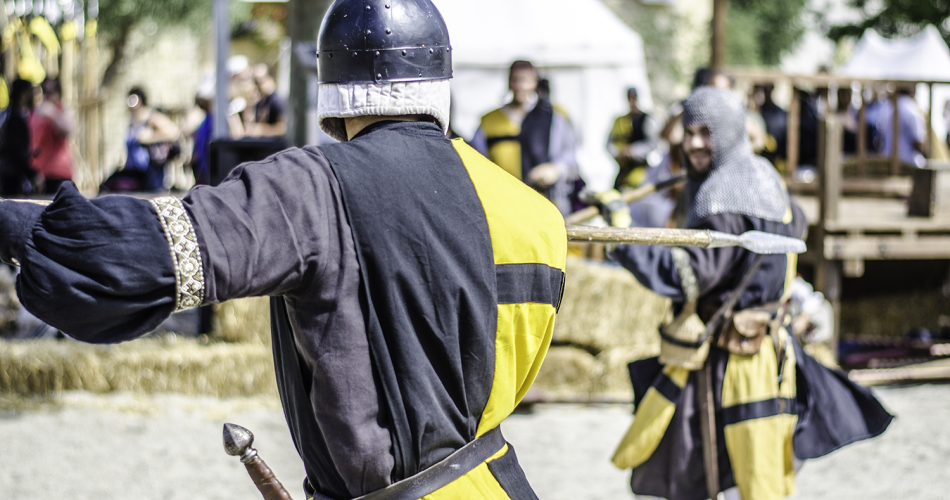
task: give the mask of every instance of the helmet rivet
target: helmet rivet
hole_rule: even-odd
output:
[[[365,32],[366,35],[370,35],[372,32],[371,30],[367,29]]]
[[[434,53],[434,49],[431,49],[430,47],[429,52],[430,54]]]
[[[357,57],[358,53],[357,55],[357,52],[354,52],[352,53],[352,57],[355,57],[353,58]]]
[[[371,10],[371,6],[367,5],[365,8],[365,10],[369,11]]]
[[[392,33],[391,29],[386,29],[385,32],[386,30],[386,34],[390,34]]]
[[[375,54],[376,57],[379,57],[380,56],[380,52],[378,51],[376,51]]]
[[[389,3],[388,5],[387,3],[385,6],[386,9],[389,9],[390,7]]]
[[[403,50],[402,53],[403,56],[406,56],[407,55],[407,51],[405,50]]]
[[[380,74],[379,72],[376,76],[377,80],[381,80],[382,78],[381,72]]]

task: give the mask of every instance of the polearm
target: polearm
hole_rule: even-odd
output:
[[[663,190],[685,181],[686,175],[681,175],[653,184],[647,184],[634,189],[627,190],[621,193],[621,199],[628,204],[641,199],[649,195]],[[590,206],[568,215],[565,219],[565,224],[580,224],[588,221],[601,214],[597,206]]]
[[[620,244],[680,246],[711,248],[734,246],[740,246],[758,254],[804,253],[807,249],[803,240],[757,231],[749,231],[740,235],[734,235],[708,230],[668,229],[664,228],[620,228],[567,225],[567,237],[569,241]],[[42,205],[49,205],[52,200],[32,199],[16,199],[11,201],[32,203]],[[572,215],[579,214],[584,211],[579,211]]]
[[[253,481],[263,496],[264,500],[293,500],[289,493],[276,477],[272,471],[258,455],[256,450],[251,447],[255,436],[247,429],[234,424],[226,423],[223,430],[224,445],[226,452],[230,455],[240,457]]]
[[[740,235],[735,235],[709,230],[670,229],[662,228],[619,228],[570,225],[566,227],[568,240],[578,242],[591,242],[617,244],[652,245],[716,248],[738,246],[759,254],[805,253],[806,249],[805,242],[799,239],[758,231],[749,231]]]

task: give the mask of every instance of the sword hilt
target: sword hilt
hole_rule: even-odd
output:
[[[256,486],[263,496],[264,500],[293,500],[289,493],[265,462],[260,458],[256,450],[252,447],[254,436],[248,429],[234,424],[226,423],[223,430],[225,451],[230,455],[239,457]]]

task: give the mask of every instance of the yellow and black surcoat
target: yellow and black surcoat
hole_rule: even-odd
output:
[[[497,427],[514,409],[533,382],[549,345],[563,286],[566,243],[563,221],[555,206],[459,140],[449,141],[431,124],[380,123],[350,142],[321,148],[339,182],[360,265],[361,283],[360,297],[365,317],[373,371],[380,399],[380,412],[392,439],[393,468],[391,480],[395,483],[439,463],[454,451]],[[507,445],[487,461],[427,498],[534,498],[512,450]],[[295,389],[292,347],[277,334],[278,369],[282,400],[293,400]],[[333,463],[316,453],[307,463],[309,481],[315,492],[333,496]],[[308,425],[305,414],[289,416],[296,441],[319,438],[320,430]],[[286,330],[289,325],[281,326],[282,304],[275,303],[275,327]]]

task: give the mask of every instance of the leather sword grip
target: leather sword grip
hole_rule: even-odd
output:
[[[260,457],[255,456],[251,462],[245,464],[248,473],[263,496],[264,500],[293,500],[289,493],[276,477],[272,471]]]

